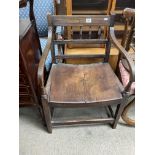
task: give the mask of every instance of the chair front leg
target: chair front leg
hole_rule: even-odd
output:
[[[115,114],[115,118],[114,122],[112,126],[113,129],[115,129],[117,125],[123,111],[126,104],[125,105],[126,101],[126,97],[124,97],[120,104],[117,105],[117,108]]]
[[[51,118],[51,113],[50,108],[48,102],[46,98],[42,97],[42,101],[43,113],[45,120],[45,124],[46,122],[47,129],[49,133],[52,133],[52,129]]]

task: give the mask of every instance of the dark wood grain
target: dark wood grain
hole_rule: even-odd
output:
[[[85,104],[93,102],[103,102],[107,100],[118,100],[122,98],[122,94],[121,93],[122,91],[118,84],[117,78],[113,72],[109,64],[104,64],[101,63],[97,64],[85,65],[81,65],[61,64],[53,65],[51,75],[51,79],[52,83],[50,91],[51,91],[50,99],[50,102],[57,103],[75,103],[73,102],[81,103]]]
[[[45,120],[48,132],[51,133],[53,125],[71,125],[75,124],[96,123],[107,123],[112,125],[112,128],[116,128],[117,124],[125,105],[127,96],[127,88],[124,88],[116,75],[113,71],[109,64],[109,55],[111,47],[111,41],[125,58],[130,66],[131,81],[134,80],[134,70],[132,67],[132,63],[129,57],[127,52],[119,43],[116,38],[112,27],[114,23],[114,16],[106,16],[108,20],[106,22],[102,19],[106,17],[104,16],[53,16],[48,13],[48,41],[45,48],[39,64],[38,73],[38,84],[40,88],[41,92],[44,115]],[[100,44],[106,44],[106,51],[104,56],[106,62],[94,64],[74,65],[62,63],[58,63],[55,59],[67,59],[75,57],[80,57],[81,59],[82,55],[73,56],[67,55],[62,54],[58,56],[53,49],[54,44],[58,43],[63,45],[68,43],[70,41],[76,42],[85,43],[86,39],[82,39],[82,28],[84,24],[91,28],[91,26],[98,24],[98,28],[100,26],[107,26],[107,33],[105,42],[98,39],[99,35],[94,41],[88,34],[87,44],[89,42],[93,43],[92,41],[98,42]],[[108,117],[100,119],[93,118],[89,119],[84,118],[80,120],[79,119],[60,121],[52,121],[50,107],[52,107],[52,112],[55,107],[68,108],[91,107],[93,106],[106,106],[109,111]],[[76,26],[76,25],[81,26],[81,33],[79,33],[79,39],[70,38],[65,38],[62,40],[57,40],[54,35],[55,29],[54,28],[59,25],[67,27]],[[51,48],[52,54],[52,63],[49,76],[48,77],[47,82],[45,82],[44,75],[44,68],[46,59],[50,50]],[[112,108],[109,106],[113,104],[117,105],[117,110],[113,114]],[[92,18],[91,23],[86,23],[86,18]],[[96,56],[102,56],[100,55],[94,54],[89,56],[92,58],[96,58]],[[83,57],[90,57],[88,56],[83,54]]]
[[[72,28],[75,27],[79,26],[80,28],[79,39],[73,39],[75,38],[70,39],[71,36],[70,35],[69,39],[64,38],[63,40],[58,40],[56,41],[54,36],[52,33],[52,43],[63,44],[67,43],[67,41],[69,45],[69,43],[76,44],[102,44],[106,43],[105,61],[108,62],[110,53],[110,47],[111,45],[109,41],[110,39],[108,35],[107,34],[107,38],[102,38],[98,39],[98,35],[97,34],[97,38],[90,38],[90,34],[88,38],[89,39],[82,39],[82,35],[83,31],[82,32],[82,27],[87,26],[91,29],[91,26],[97,25],[100,30],[101,26],[113,26],[114,24],[114,15],[110,15],[92,16],[83,15],[77,16],[76,15],[72,16],[66,16],[62,15],[56,16],[49,14],[47,15],[48,21],[48,25],[51,26],[49,25],[53,26],[53,31],[57,25],[66,27],[71,26]],[[53,49],[51,49],[52,53],[52,61],[55,62],[56,62],[55,57],[56,59],[55,54]],[[53,44],[50,46],[53,47]],[[69,54],[68,57],[69,59]]]
[[[59,121],[61,120],[55,121],[52,122],[54,128],[55,127],[61,126],[72,125],[80,125],[93,124],[91,123],[96,124],[100,123],[98,124],[109,123],[113,123],[114,119],[115,118],[95,118],[97,119],[93,118],[89,118],[89,119],[84,118],[82,119],[71,120],[69,121],[70,120],[64,121]]]
[[[40,101],[40,97],[38,88],[37,75],[38,66],[41,55],[41,49],[38,34],[36,28],[35,20],[33,12],[33,0],[30,0],[29,2],[30,4],[30,8],[29,17],[30,18],[26,19],[19,20],[19,103],[20,107],[23,106],[41,106]],[[25,3],[28,1],[24,1]]]
[[[88,16],[90,15],[80,15],[68,16],[62,15],[52,16],[49,14],[48,13],[48,18],[51,18],[53,26],[84,26],[97,25],[95,26],[102,25],[108,26],[112,23],[112,19],[111,21],[112,16],[104,15],[100,15],[98,16],[94,15]]]
[[[37,73],[38,66],[40,57],[41,55],[40,56],[39,44],[37,39],[35,39],[35,33],[36,33],[34,28],[32,24],[29,29],[20,39],[20,51],[19,49],[20,54],[19,61],[20,61],[19,66],[20,64],[19,85],[20,85],[19,90],[19,96],[20,106],[24,104],[35,104],[33,105],[39,104],[38,95]],[[33,44],[32,42],[33,39]],[[23,93],[24,90],[24,95]],[[28,99],[29,97],[29,101]]]
[[[92,58],[96,59],[94,58],[105,58],[105,55],[103,54],[98,54],[84,55],[79,55],[81,54],[77,55],[78,54],[74,55],[59,55],[55,56],[57,60],[58,59],[76,59],[87,58],[91,59]]]
[[[79,44],[92,44],[99,43],[97,44],[105,43],[109,40],[105,39],[90,39],[92,38],[88,39],[81,39],[83,38],[79,39],[73,40],[75,39],[70,40],[66,39],[68,40],[54,40],[53,43],[58,44],[62,44],[71,43],[74,44],[72,43]]]

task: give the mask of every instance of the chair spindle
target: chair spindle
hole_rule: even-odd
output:
[[[80,26],[80,39],[82,39],[82,26]]]
[[[98,38],[101,39],[101,35],[102,31],[101,30],[101,26],[99,26],[98,31]]]
[[[89,28],[89,39],[91,39],[92,32],[91,29],[91,25]]]
[[[71,39],[73,39],[73,27],[71,25]]]

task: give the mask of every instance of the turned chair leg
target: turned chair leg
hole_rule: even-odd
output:
[[[115,118],[114,122],[112,126],[113,129],[115,129],[117,125],[123,111],[125,106],[124,99],[122,103],[117,105],[117,108],[115,114]]]
[[[44,116],[47,129],[49,133],[52,133],[52,128],[51,119],[51,115],[50,108],[47,101],[44,99],[42,99],[43,112]]]

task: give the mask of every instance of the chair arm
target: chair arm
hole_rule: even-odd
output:
[[[110,27],[110,38],[115,47],[116,47],[126,60],[129,66],[129,70],[130,78],[128,83],[126,87],[125,86],[125,91],[128,91],[133,81],[134,83],[135,79],[135,67],[134,63],[130,57],[129,54],[122,46],[118,41],[116,38],[114,31],[114,27]]]
[[[48,30],[48,38],[47,43],[43,51],[43,54],[42,55],[39,63],[37,76],[38,80],[38,87],[40,91],[41,95],[45,95],[46,93],[45,86],[44,88],[45,82],[44,76],[45,68],[45,62],[51,47],[52,39],[52,27],[49,27]]]

